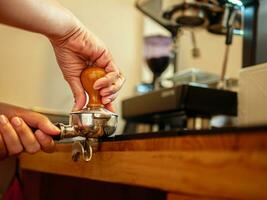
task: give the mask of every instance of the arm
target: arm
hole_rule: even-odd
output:
[[[102,97],[102,103],[105,104],[108,109],[113,110],[111,103],[116,97],[125,80],[116,65],[110,53],[103,43],[80,23],[78,19],[73,16],[67,9],[63,8],[60,4],[53,0],[0,0],[0,22],[8,25],[43,34],[48,37],[52,44],[59,65],[63,73],[65,79],[69,84],[74,96],[75,100],[74,110],[79,110],[86,104],[86,96],[80,80],[80,75],[82,70],[90,65],[94,65],[105,68],[107,75],[95,82],[94,87],[99,90]]]
[[[53,0],[0,0],[0,22],[4,24],[12,26],[30,31],[43,34],[50,38],[53,37],[60,37],[67,34],[75,28],[78,21],[69,11]]]
[[[86,99],[85,93],[80,80],[80,75],[83,69],[91,65],[95,65],[106,69],[106,76],[96,81],[93,88],[100,90],[100,95],[102,95],[102,101],[108,109],[112,110],[111,102],[116,98],[118,91],[124,83],[124,78],[119,71],[109,52],[102,42],[89,31],[66,9],[59,5],[56,1],[50,0],[0,0],[0,23],[20,28],[45,35],[51,42],[55,52],[56,58],[66,80],[69,84],[73,93],[75,100],[74,110],[80,109],[85,105]],[[35,153],[41,149],[47,152],[52,152],[54,149],[54,143],[52,139],[49,135],[59,134],[59,130],[44,116],[22,108],[0,103],[0,160],[9,155],[15,155],[25,150],[30,153]],[[34,135],[29,127],[38,129]]]

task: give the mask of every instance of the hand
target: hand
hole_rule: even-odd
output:
[[[57,59],[64,76],[71,88],[74,95],[75,101],[74,110],[79,110],[85,105],[86,99],[85,93],[80,80],[81,71],[85,68],[91,65],[105,68],[107,75],[94,83],[95,89],[99,89],[102,96],[102,103],[105,104],[108,109],[113,110],[110,103],[116,98],[118,90],[120,89],[124,82],[124,78],[119,71],[114,62],[109,52],[102,42],[97,39],[92,33],[88,31],[74,15],[56,1],[38,0],[28,0],[26,1],[14,0],[12,1],[0,1],[0,23],[2,23],[20,28],[45,35],[49,38],[54,48]]]
[[[79,27],[69,32],[66,36],[59,38],[50,38],[55,51],[56,57],[59,65],[63,73],[65,79],[69,84],[71,88],[74,95],[75,100],[75,104],[73,110],[78,110],[84,107],[86,102],[86,96],[80,80],[80,75],[83,69],[92,65],[105,68],[106,73],[107,72],[106,76],[96,81],[94,85],[94,89],[100,90],[100,94],[102,97],[102,102],[108,110],[114,111],[111,103],[117,96],[120,89],[124,83],[125,79],[122,75],[117,67],[114,62],[111,55],[103,43],[84,27],[81,24]]]
[[[0,160],[3,159],[9,155],[16,155],[24,151],[32,154],[42,150],[46,152],[53,152],[55,148],[54,140],[48,135],[56,135],[60,132],[48,119],[48,118],[38,113],[33,112],[25,109],[5,104],[0,104]],[[29,127],[37,129],[34,134]]]

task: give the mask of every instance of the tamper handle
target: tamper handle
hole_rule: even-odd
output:
[[[81,76],[81,82],[85,90],[89,96],[89,102],[87,105],[87,107],[100,107],[102,106],[101,97],[99,91],[94,89],[93,86],[96,80],[105,76],[106,74],[105,70],[103,68],[97,67],[91,66],[93,67],[89,67],[82,71]]]

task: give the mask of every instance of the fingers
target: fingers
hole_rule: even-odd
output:
[[[24,121],[32,127],[39,129],[34,134],[42,150],[46,152],[53,152],[55,149],[55,144],[53,140],[49,135],[56,135],[60,133],[60,130],[52,123],[51,123],[49,119],[43,115],[39,114],[40,113],[30,112],[29,111],[23,114],[22,114]]]
[[[94,34],[89,31],[83,26],[82,26],[66,38],[64,38],[64,42],[59,44],[56,42],[52,42],[55,50],[57,61],[60,66],[65,78],[69,84],[71,88],[75,100],[75,104],[73,108],[73,111],[81,110],[86,104],[86,95],[81,83],[80,79],[80,75],[83,69],[87,67],[92,65],[104,68],[107,73],[105,77],[100,79],[95,82],[94,88],[98,90],[105,89],[100,93],[103,93],[102,97],[106,104],[113,100],[118,95],[112,95],[119,91],[123,84],[125,80],[119,71],[114,61],[110,52],[105,46],[102,41],[97,38]],[[45,132],[44,130],[41,131]]]
[[[98,79],[94,84],[94,89],[98,89],[110,86],[110,85],[114,85],[116,84],[117,89],[120,89],[124,81],[124,78],[121,73],[117,72],[110,72],[106,74],[105,77]]]
[[[119,81],[116,82],[100,90],[100,94],[102,97],[111,95],[118,92],[122,86],[122,83]]]
[[[38,113],[33,113],[24,116],[24,118],[27,118],[27,124],[32,124],[32,128],[33,127],[40,129],[35,132],[35,136],[37,140],[40,145],[42,150],[49,153],[54,151],[55,149],[55,144],[53,140],[49,135],[56,135],[60,133],[60,131],[53,123],[52,124],[48,118]]]
[[[100,94],[102,97],[102,102],[103,104],[107,104],[111,102],[118,96],[118,92],[121,88],[124,83],[125,79],[120,73],[114,72],[110,72],[112,73],[109,73],[104,77],[100,79],[99,79],[95,82],[94,87],[96,89],[100,89]]]
[[[118,95],[118,93],[114,93],[116,94],[112,94],[107,96],[102,97],[102,99],[101,99],[103,104],[105,105],[110,103],[116,99]]]
[[[7,150],[8,150],[9,154],[10,155],[14,155],[18,154],[23,151],[23,147],[18,136],[7,118],[3,115],[1,115],[0,118],[0,132],[2,133],[2,137],[5,142]]]
[[[10,120],[2,114],[0,117],[0,160],[5,158],[8,155],[16,155],[24,151],[25,151],[31,154],[35,153],[42,149],[43,151],[48,152],[53,152],[55,149],[55,144],[51,137],[42,131],[38,129],[34,135],[31,130],[21,117],[14,117]],[[46,118],[42,118],[45,125],[46,123]]]
[[[31,130],[25,123],[22,119],[18,117],[15,117],[11,119],[11,123],[13,126],[23,146],[26,151],[27,152],[33,154],[39,151],[40,149],[40,145],[37,141],[34,135]]]
[[[56,135],[60,133],[60,130],[51,122],[50,121],[47,117],[38,113],[27,111],[25,112],[20,114],[20,116],[30,127],[42,130],[45,133],[49,135]]]
[[[112,56],[108,50],[103,46],[103,48],[102,52],[94,62],[95,65],[98,66],[105,68],[106,73],[107,72],[106,76],[97,80],[94,85],[94,89],[99,90],[100,90],[100,94],[102,97],[102,103],[104,104],[108,104],[114,100],[118,95],[117,94],[118,92],[121,88],[125,81],[124,77],[120,72],[113,60]],[[106,108],[112,111],[114,110],[112,106],[106,106]]]
[[[118,95],[118,92],[121,88],[125,81],[125,79],[120,72],[111,72],[106,75],[106,76],[102,78],[97,80],[94,85],[95,90],[96,89],[100,89],[100,94],[102,97],[102,102],[105,106],[106,105],[110,103],[115,100]],[[114,112],[114,108],[111,106],[109,105],[104,107],[108,108],[107,109]]]
[[[41,149],[46,152],[49,153],[53,152],[55,149],[55,144],[52,138],[40,130],[37,130],[35,133],[35,135],[38,141],[41,146]]]

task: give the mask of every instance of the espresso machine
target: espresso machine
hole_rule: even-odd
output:
[[[218,83],[215,87],[203,87],[196,84],[183,84],[175,85],[169,88],[162,88],[126,99],[122,103],[122,115],[126,122],[124,133],[129,134],[138,133],[137,128],[141,123],[149,126],[148,132],[153,131],[153,126],[157,126],[156,131],[162,132],[171,130],[206,129],[212,128],[210,121],[214,116],[224,116],[228,118],[237,116],[237,109],[238,105],[237,96],[237,92],[231,91],[226,88],[224,84],[227,64],[227,59],[235,28],[241,30],[239,11],[243,10],[245,19],[249,17],[249,10],[254,10],[255,17],[252,18],[256,20],[258,5],[258,1],[231,1],[226,0],[204,1],[199,0],[191,1],[176,1],[181,3],[173,4],[170,8],[162,9],[165,0],[137,0],[136,5],[137,9],[170,32],[172,38],[177,39],[177,36],[183,27],[203,27],[212,33],[224,35],[226,48],[222,69]],[[244,46],[250,45],[250,49],[243,49],[243,59],[246,63],[251,56],[246,56],[249,50],[253,54],[251,50],[252,46],[250,37],[255,33],[255,27],[251,26],[250,20],[246,20],[243,25],[244,30]],[[243,67],[248,66],[244,62]],[[247,26],[250,22],[250,28]],[[256,39],[253,36],[255,44]],[[194,54],[197,55],[196,49]],[[175,68],[174,72],[178,69]]]

